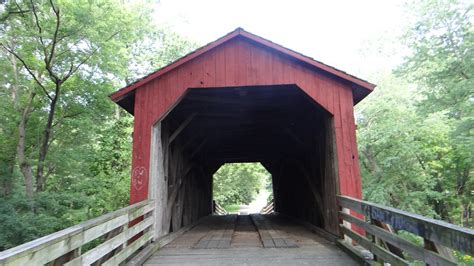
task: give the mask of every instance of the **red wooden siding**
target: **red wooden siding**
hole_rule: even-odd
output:
[[[133,153],[133,171],[130,202],[134,203],[147,198],[148,192],[148,177],[150,153],[150,143],[152,126],[183,94],[187,88],[205,87],[211,89],[215,87],[286,84],[296,84],[318,103],[334,116],[337,150],[340,194],[361,198],[361,184],[358,161],[353,110],[353,99],[351,83],[338,79],[306,66],[301,61],[281,53],[248,39],[240,37],[236,37],[226,42],[142,85],[135,93],[134,116],[135,114]],[[134,169],[146,169],[146,173],[142,174]]]

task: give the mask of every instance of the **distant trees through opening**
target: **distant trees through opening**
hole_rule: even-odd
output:
[[[224,208],[228,213],[239,213],[242,209],[242,214],[258,212],[265,206],[273,200],[273,190],[271,174],[259,163],[227,163],[222,165],[219,169],[213,176],[213,200]]]

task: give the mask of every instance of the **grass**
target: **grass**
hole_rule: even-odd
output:
[[[240,209],[240,205],[234,204],[229,205],[223,206],[223,207],[227,212],[232,213],[238,212]]]

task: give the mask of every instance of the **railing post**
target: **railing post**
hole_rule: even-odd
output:
[[[386,248],[383,241],[381,241],[378,237],[373,234],[371,234],[372,242],[376,245]],[[375,253],[374,256],[374,260],[378,262],[382,265],[384,265],[384,263],[383,259],[378,256]],[[376,220],[370,218],[370,224],[372,224],[376,226]]]
[[[344,220],[342,220],[342,224],[346,227],[350,229],[352,228],[351,223],[348,222]],[[350,209],[342,207],[342,212],[350,215]],[[347,241],[350,241],[352,244],[352,239],[347,236],[348,235],[343,235],[343,239]]]
[[[424,239],[424,248],[431,251],[441,255],[451,260],[456,261],[456,259],[453,254],[452,250],[446,247],[439,245],[438,245],[434,242],[425,238]]]
[[[382,261],[387,262],[393,265],[406,265],[410,263],[405,259],[404,252],[408,254],[411,259],[419,260],[432,265],[456,265],[456,259],[452,251],[455,250],[469,254],[474,254],[474,230],[458,226],[441,221],[425,217],[390,207],[386,207],[381,205],[345,196],[338,196],[339,204],[341,208],[348,208],[352,211],[366,215],[367,220],[360,219],[344,212],[339,212],[340,217],[344,220],[364,229],[369,236],[365,237],[344,226],[342,228],[344,234],[356,240],[363,246],[368,249],[374,254],[377,261]],[[419,236],[424,239],[424,247],[421,247],[397,235],[396,230],[402,230]]]

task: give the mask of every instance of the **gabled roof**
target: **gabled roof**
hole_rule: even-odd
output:
[[[306,56],[289,49],[246,31],[241,28],[237,28],[237,29],[218,39],[188,54],[166,66],[126,86],[111,94],[110,97],[114,102],[116,102],[126,109],[130,109],[125,106],[133,105],[134,95],[134,91],[141,86],[172,70],[197,57],[239,36],[251,40],[276,51],[321,70],[336,77],[347,81],[353,84],[353,88],[357,90],[354,97],[356,103],[363,99],[366,96],[375,88],[375,85],[369,82],[354,76]],[[132,114],[134,110],[129,110]]]

